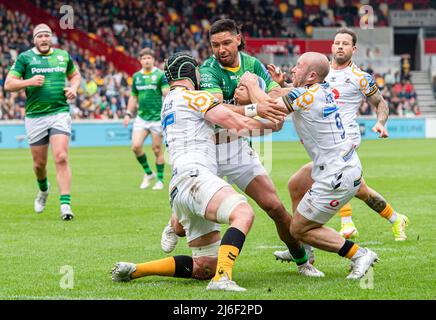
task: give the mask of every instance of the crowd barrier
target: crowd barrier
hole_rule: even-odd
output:
[[[128,128],[124,128],[121,120],[106,121],[100,120],[77,120],[73,121],[71,143],[71,147],[112,146],[126,146],[130,144],[132,129],[131,123]],[[387,126],[391,139],[418,138],[436,138],[436,118],[399,118],[391,117],[388,122]],[[28,147],[24,126],[24,121],[0,121],[0,148],[23,148]],[[282,130],[272,134],[272,141],[299,141],[292,121],[289,118],[285,123]],[[372,117],[368,118],[360,117],[358,119],[363,139],[377,139],[378,137],[371,129],[375,123],[376,119]],[[145,144],[151,144],[150,139],[147,139]]]

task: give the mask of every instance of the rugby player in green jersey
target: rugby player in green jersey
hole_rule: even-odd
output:
[[[71,118],[67,101],[75,98],[81,81],[81,77],[70,56],[66,51],[60,49],[52,48],[52,32],[49,26],[45,24],[38,24],[33,31],[33,42],[35,47],[20,54],[11,69],[5,81],[5,90],[10,91],[26,90],[26,108],[25,125],[27,137],[33,159],[33,165],[39,188],[34,204],[35,213],[40,213],[44,211],[50,188],[47,176],[47,169],[48,147],[50,143],[54,158],[60,195],[60,212],[62,220],[71,220],[74,216],[71,207],[71,172],[68,160],[69,138],[71,134]],[[71,84],[66,88],[66,78]]]
[[[146,155],[143,149],[143,143],[150,133],[152,137],[152,149],[156,159],[157,180],[152,190],[162,190],[164,187],[163,181],[164,175],[164,158],[162,144],[163,137],[162,134],[161,117],[162,101],[169,91],[169,87],[163,71],[154,66],[154,51],[148,47],[140,51],[139,57],[142,69],[133,75],[132,93],[128,101],[127,110],[123,123],[126,128],[137,105],[138,109],[136,118],[133,125],[132,142],[132,150],[145,173],[140,188],[145,190],[149,185],[151,180],[156,177],[149,166]]]
[[[223,19],[215,22],[209,32],[211,47],[214,54],[203,63],[200,69],[201,81],[200,87],[214,95],[227,107],[238,113],[251,117],[258,116],[274,121],[283,120],[284,114],[280,111],[273,108],[261,109],[255,104],[244,106],[236,106],[234,98],[235,91],[243,74],[248,71],[257,75],[261,86],[273,99],[282,95],[280,86],[272,80],[267,70],[259,60],[241,51],[244,47],[244,41],[239,27],[233,19]],[[302,245],[293,238],[289,230],[292,218],[282,203],[278,196],[274,185],[256,153],[245,139],[241,139],[221,130],[221,132],[217,132],[217,156],[219,175],[226,178],[254,200],[274,220],[280,239],[286,244],[298,266],[300,274],[317,277],[323,276],[323,273],[319,271],[310,264],[308,255]],[[177,236],[174,229],[180,230],[174,216],[164,230],[161,241],[162,250],[169,253],[175,246],[177,242]]]

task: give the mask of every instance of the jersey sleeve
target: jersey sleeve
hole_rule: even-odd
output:
[[[131,95],[134,96],[138,96],[138,91],[136,87],[136,74],[134,74],[132,80],[132,84]]]
[[[309,108],[314,99],[313,93],[309,92],[306,88],[294,88],[286,95],[282,97],[283,100],[285,105],[290,113],[300,111]]]
[[[25,59],[24,59],[23,55],[19,55],[17,59],[10,69],[9,74],[17,77],[21,78],[24,76],[26,65]]]
[[[187,103],[187,107],[197,112],[204,118],[206,112],[219,105],[220,105],[220,101],[210,93],[205,91],[186,91],[183,95],[183,97]]]
[[[268,93],[269,92],[276,87],[279,88],[280,86],[277,82],[273,81],[270,75],[264,65],[258,60],[256,60],[254,66],[254,73],[258,76],[264,80],[266,87],[264,90]]]
[[[359,86],[360,90],[364,96],[369,97],[375,94],[379,90],[377,86],[373,77],[369,74],[365,72],[364,72],[362,77],[359,78]]]
[[[217,93],[222,94],[223,92],[220,85],[220,80],[213,69],[209,67],[202,66],[200,69],[200,89],[208,92],[214,94],[212,93]]]
[[[70,75],[75,71],[76,71],[76,67],[74,63],[74,61],[70,55],[68,53],[68,60],[66,73],[68,77]]]

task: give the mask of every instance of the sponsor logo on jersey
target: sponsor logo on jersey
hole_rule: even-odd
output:
[[[330,204],[330,206],[334,208],[338,206],[339,205],[339,201],[337,200],[331,200],[329,204]]]
[[[136,86],[136,89],[139,90],[156,90],[157,88],[157,86],[155,85],[144,85],[140,86]]]
[[[62,56],[57,56],[57,59],[62,62],[64,61],[64,57]]]
[[[152,75],[151,79],[152,81],[156,81],[157,80],[157,76],[156,75]]]
[[[58,66],[57,67],[41,68],[32,68],[31,71],[32,74],[39,73],[53,73],[57,72],[66,73],[66,67],[62,67]]]
[[[333,89],[332,90],[333,95],[334,93],[334,98],[337,99],[340,97],[340,92],[335,88]]]
[[[325,118],[332,114],[333,113],[334,113],[338,110],[340,109],[335,105],[333,106],[323,108],[323,118]]]
[[[37,57],[33,57],[32,61],[28,64],[30,65],[34,65],[43,63],[39,60],[35,58]]]

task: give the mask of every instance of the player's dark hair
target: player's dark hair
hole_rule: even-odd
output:
[[[242,27],[242,25],[238,25],[234,20],[230,19],[221,19],[216,21],[212,24],[212,25],[209,31],[209,39],[210,39],[212,35],[223,32],[229,32],[235,35],[241,34],[241,43],[238,47],[239,52],[245,48],[245,39],[241,31]]]
[[[355,32],[351,29],[347,28],[344,27],[337,30],[335,36],[339,34],[347,34],[351,36],[352,38],[353,46],[355,46],[357,42],[357,36]]]
[[[146,48],[142,49],[139,53],[139,57],[141,58],[146,55],[152,56],[154,59],[155,55],[155,51],[150,48]]]

